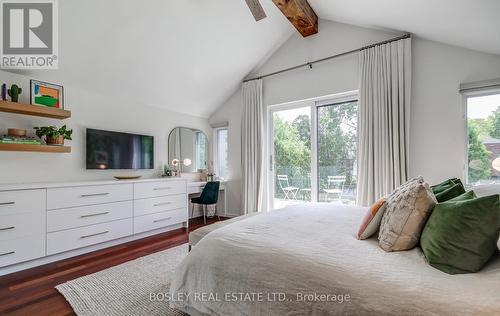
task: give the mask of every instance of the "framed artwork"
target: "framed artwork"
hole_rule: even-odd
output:
[[[64,109],[64,95],[63,86],[58,85],[35,80],[30,80],[30,94],[31,104],[34,105],[44,106],[57,108]]]

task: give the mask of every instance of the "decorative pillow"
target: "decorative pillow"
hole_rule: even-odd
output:
[[[497,184],[482,184],[474,185],[474,190],[477,196],[479,197],[492,195],[500,193],[500,183],[495,183]]]
[[[425,227],[421,237],[421,246],[424,254],[431,266],[449,274],[467,273],[479,271],[497,250],[497,243],[500,226],[500,213],[499,194],[491,196],[461,200],[449,201],[441,203],[436,206]]]
[[[449,179],[436,185],[431,186],[431,189],[435,195],[445,190],[450,188],[456,184],[462,184],[461,180],[457,178],[451,178],[453,179]]]
[[[387,199],[387,206],[381,222],[379,234],[379,246],[386,251],[395,251],[408,250],[416,246],[420,238],[421,232],[430,213],[437,202],[428,184],[424,182],[423,177],[418,177],[408,181],[395,190]]]
[[[381,220],[386,208],[386,198],[382,198],[374,203],[370,208],[364,217],[357,234],[357,238],[361,240],[369,238],[377,232],[379,228]]]
[[[461,183],[458,183],[446,189],[445,190],[435,194],[436,200],[440,203],[452,199],[461,195],[465,193],[465,189]]]
[[[456,197],[447,201],[448,202],[455,202],[460,201],[473,199],[477,198],[477,197],[474,191],[471,190]]]

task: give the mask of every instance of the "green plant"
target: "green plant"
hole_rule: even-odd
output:
[[[479,138],[479,132],[477,126],[474,124],[468,124],[468,136],[469,140],[468,147],[468,173],[470,182],[475,182],[482,179],[487,179],[491,176],[490,167],[490,154],[491,154],[483,143]]]
[[[54,126],[34,127],[35,132],[37,136],[41,138],[44,136],[48,138],[57,138],[61,136],[66,140],[72,140],[72,135],[73,131],[71,129],[67,129],[66,125],[63,125],[62,127],[58,129]]]
[[[11,87],[11,89],[8,89],[8,94],[11,98],[12,102],[18,102],[19,95],[22,93],[22,89],[17,86],[19,85],[13,84]]]

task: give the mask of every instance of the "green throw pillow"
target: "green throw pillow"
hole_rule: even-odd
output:
[[[457,184],[462,184],[461,180],[457,178],[453,178],[448,180],[447,180],[436,185],[432,186],[431,185],[431,190],[432,190],[434,194],[436,194],[446,190],[452,187]]]
[[[435,193],[435,196],[439,204],[440,203],[441,203],[449,200],[459,196],[465,193],[465,189],[462,184],[463,183],[458,183],[438,193]]]
[[[500,227],[500,209],[499,194],[484,197],[451,201],[437,204],[425,226],[421,236],[421,248],[430,265],[449,274],[478,272],[497,251],[497,244]]]
[[[477,197],[474,191],[471,190],[447,201],[447,202],[460,201],[473,199],[477,198]]]

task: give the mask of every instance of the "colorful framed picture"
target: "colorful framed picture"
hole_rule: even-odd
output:
[[[64,95],[63,86],[58,85],[35,80],[30,80],[30,94],[31,104],[34,105],[44,106],[57,108],[64,109]]]

